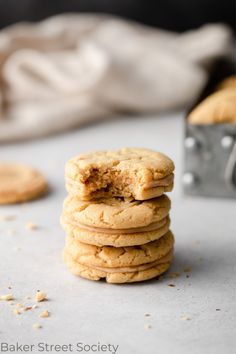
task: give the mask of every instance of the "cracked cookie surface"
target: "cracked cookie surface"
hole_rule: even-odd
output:
[[[173,177],[174,165],[171,159],[161,153],[147,149],[137,148],[123,148],[123,149],[112,151],[105,151],[93,152],[77,156],[69,160],[66,165],[65,172],[66,187],[70,195],[75,195],[82,200],[88,200],[100,198],[120,197],[129,198],[133,198],[137,200],[145,200],[157,197],[173,189]]]
[[[170,200],[166,195],[145,201],[137,201],[132,199],[114,198],[106,198],[90,201],[82,201],[76,197],[69,196],[64,200],[63,213],[66,219],[72,224],[80,227],[87,226],[91,228],[99,228],[105,230],[99,232],[106,232],[106,229],[128,229],[146,227],[161,220],[168,215],[171,205]]]
[[[106,267],[126,267],[135,266],[152,262],[160,259],[165,256],[173,250],[174,240],[173,233],[170,231],[159,239],[140,246],[118,247],[105,246],[101,247],[82,243],[68,236],[66,240],[65,251],[70,254],[73,259],[81,264],[89,266]]]

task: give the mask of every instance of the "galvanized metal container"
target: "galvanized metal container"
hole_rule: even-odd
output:
[[[186,116],[185,125],[185,129],[184,152],[185,160],[183,176],[183,185],[184,193],[188,195],[195,195],[211,197],[219,197],[236,198],[236,124],[217,124],[201,125],[189,124],[187,118],[189,113],[195,106],[212,92],[219,82],[230,75],[235,74],[235,63],[229,59],[224,59],[217,63],[211,76],[209,82],[201,96]]]

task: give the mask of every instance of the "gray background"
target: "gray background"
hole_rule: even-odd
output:
[[[17,302],[23,302],[30,305],[33,301],[22,299],[40,289],[48,294],[48,301],[40,304],[40,308],[26,312],[18,316],[12,314],[12,306],[0,300],[0,341],[27,343],[37,343],[41,341],[51,344],[75,344],[80,341],[89,344],[104,343],[119,344],[118,354],[165,354],[169,353],[178,354],[210,354],[233,353],[236,344],[235,335],[235,281],[236,205],[235,200],[221,200],[183,197],[181,191],[182,149],[183,125],[182,118],[183,114],[170,115],[120,118],[86,127],[80,130],[49,138],[32,142],[1,146],[0,151],[0,160],[26,162],[40,169],[46,176],[51,186],[51,193],[43,199],[23,205],[6,207],[0,206],[0,216],[15,215],[15,221],[0,221],[0,294],[12,292]],[[173,204],[171,213],[172,221],[172,229],[176,237],[175,256],[172,271],[181,271],[181,277],[174,279],[155,280],[133,285],[110,285],[103,282],[93,282],[75,277],[66,271],[61,258],[65,235],[59,224],[59,218],[65,193],[63,177],[65,161],[70,157],[86,150],[119,148],[123,146],[141,146],[163,151],[175,160],[176,168],[176,177],[175,190],[170,194]],[[30,221],[36,223],[40,229],[33,231],[25,230],[25,224]],[[48,318],[39,320],[38,315],[42,309],[48,309],[52,315]],[[192,267],[189,279],[183,271],[184,267]],[[38,321],[43,327],[39,330],[32,329],[32,325]],[[187,321],[180,318],[186,315],[192,319]],[[144,329],[147,324],[152,325],[149,330]],[[144,317],[146,313],[151,314],[149,318]],[[11,229],[15,229],[15,234],[11,234]],[[168,287],[171,282],[176,287]]]

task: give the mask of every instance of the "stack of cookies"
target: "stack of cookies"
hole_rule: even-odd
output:
[[[108,283],[121,283],[142,281],[153,278],[163,273],[169,268],[173,255],[174,236],[169,229],[170,223],[169,215],[170,207],[170,200],[164,193],[173,190],[174,164],[166,155],[146,149],[132,148],[125,148],[117,151],[105,151],[83,154],[69,160],[65,170],[66,187],[69,194],[64,203],[61,222],[67,234],[66,243],[64,250],[64,260],[69,270],[74,274],[92,280],[98,280],[104,277]]]

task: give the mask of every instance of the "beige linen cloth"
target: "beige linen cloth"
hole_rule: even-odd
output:
[[[0,35],[0,142],[29,138],[61,131],[103,117],[112,117],[114,113],[123,111],[141,113],[177,109],[190,103],[202,89],[208,77],[207,69],[216,58],[225,54],[229,47],[231,36],[230,31],[223,25],[207,25],[199,29],[181,34],[177,34],[158,29],[149,28],[132,22],[105,15],[65,14],[47,19],[37,24],[20,23],[1,30]]]

